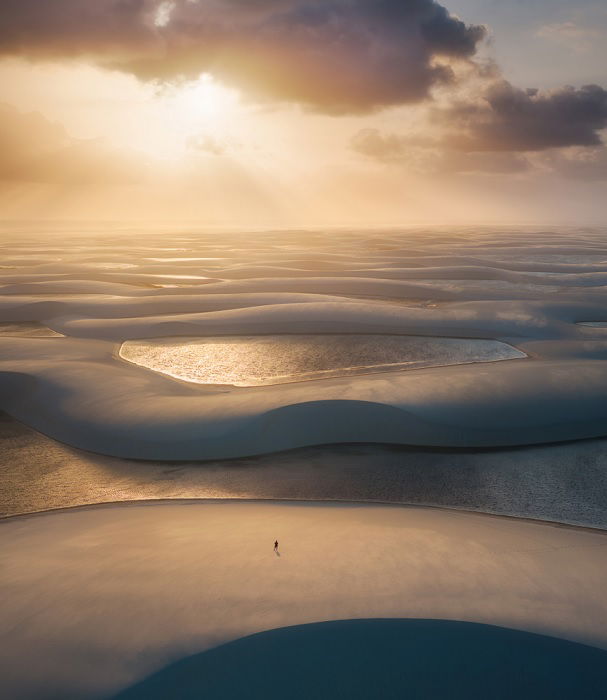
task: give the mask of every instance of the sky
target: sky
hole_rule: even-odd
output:
[[[0,6],[0,220],[56,219],[174,223],[216,226],[383,226],[415,224],[607,224],[604,202],[607,191],[607,5],[600,0],[397,0],[98,0],[4,0]]]

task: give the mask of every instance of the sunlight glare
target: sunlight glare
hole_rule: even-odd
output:
[[[236,115],[239,99],[238,92],[219,83],[209,74],[205,73],[195,80],[162,91],[159,95],[163,113],[163,137],[157,144],[164,158],[180,158],[188,148],[199,140],[208,138],[218,140],[226,135],[229,124]]]

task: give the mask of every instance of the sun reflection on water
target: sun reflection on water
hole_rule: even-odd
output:
[[[123,359],[182,380],[204,384],[227,384],[241,387],[266,385],[343,376],[477,362],[485,362],[526,357],[523,352],[497,340],[373,335],[293,335],[289,336],[264,336],[199,338],[181,338],[127,341],[121,346],[120,355]]]

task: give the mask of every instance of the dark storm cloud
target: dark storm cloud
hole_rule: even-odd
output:
[[[593,146],[601,144],[600,130],[607,128],[607,91],[598,85],[587,85],[580,88],[566,87],[546,92],[519,89],[504,80],[491,86],[480,101],[456,103],[438,113],[437,119],[446,128],[452,130],[451,145],[465,151],[539,151],[553,148],[573,146]]]
[[[36,58],[60,58],[80,57],[148,79],[172,80],[180,76],[191,77],[207,71],[264,99],[298,102],[325,113],[358,112],[425,99],[433,85],[449,81],[453,75],[446,61],[471,59],[485,34],[484,27],[465,24],[432,0],[177,0],[170,2],[139,0],[5,0],[0,5],[0,54]]]
[[[546,151],[543,165],[562,174],[580,179],[603,179],[606,171],[605,149],[601,147],[601,130],[607,127],[607,90],[595,85],[587,85],[580,88],[566,87],[546,92],[518,89],[504,80],[491,85],[478,100],[456,101],[445,108],[433,110],[432,123],[441,128],[441,136],[432,140],[396,134],[385,134],[375,129],[363,129],[352,137],[351,147],[364,156],[385,163],[407,164],[410,168],[429,163],[436,172],[473,172],[516,173],[528,169],[529,161],[520,154]]]

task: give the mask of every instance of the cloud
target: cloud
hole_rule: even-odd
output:
[[[351,140],[352,149],[370,159],[387,164],[404,165],[419,172],[450,173],[483,172],[497,174],[513,174],[528,171],[532,165],[580,179],[603,179],[607,165],[606,149],[602,145],[600,132],[607,126],[607,90],[592,84],[578,89],[568,87],[544,92],[520,89],[503,80],[492,83],[478,99],[456,100],[442,108],[431,107],[430,112],[435,134],[432,138],[381,132],[370,128],[359,131]],[[529,159],[531,153],[546,153],[544,158]]]
[[[455,173],[469,174],[480,173],[500,175],[526,172],[530,168],[527,159],[519,154],[482,152],[468,153],[445,147],[440,141],[414,136],[404,136],[396,134],[385,134],[376,129],[369,128],[358,131],[352,138],[350,145],[353,150],[370,159],[387,164],[402,166],[421,173],[433,175]]]
[[[173,2],[145,0],[52,0],[4,0],[0,5],[0,55],[39,59],[83,58],[101,65],[133,73],[143,79],[173,80],[182,76],[190,79],[205,71],[262,99],[295,102],[324,113],[356,113],[425,99],[433,86],[453,80],[449,62],[471,59],[486,32],[483,26],[465,24],[433,0],[177,0]]]
[[[607,148],[604,146],[596,148],[578,148],[546,153],[542,163],[558,173],[569,178],[586,181],[607,181]]]
[[[187,144],[188,148],[192,150],[214,156],[223,156],[228,152],[229,148],[228,144],[224,141],[210,135],[202,134],[204,135],[194,136],[188,139]]]
[[[587,85],[578,89],[568,86],[551,91],[523,90],[515,87],[506,81],[500,81],[491,85],[479,100],[455,102],[446,109],[436,111],[434,119],[451,133],[448,139],[452,147],[465,151],[539,151],[553,148],[573,146],[594,146],[602,144],[599,131],[607,127],[607,91],[598,85]]]
[[[138,181],[142,177],[144,166],[120,152],[115,151],[99,140],[73,139],[61,125],[51,122],[38,113],[23,114],[12,107],[0,104],[0,150],[2,154],[0,161],[0,180],[36,183],[69,184],[121,184]]]
[[[530,165],[527,159],[519,154],[482,152],[474,153],[466,153],[455,151],[443,151],[443,155],[440,170],[444,172],[465,173],[480,173],[498,175],[512,175],[526,172],[530,170]]]
[[[387,163],[400,163],[408,161],[412,150],[419,145],[415,138],[407,137],[393,133],[385,134],[374,128],[365,128],[356,133],[352,138],[350,144],[353,150],[372,159]]]
[[[572,50],[580,52],[588,51],[592,46],[601,33],[595,29],[583,27],[573,22],[566,22],[542,25],[535,33],[535,36],[561,45]]]

